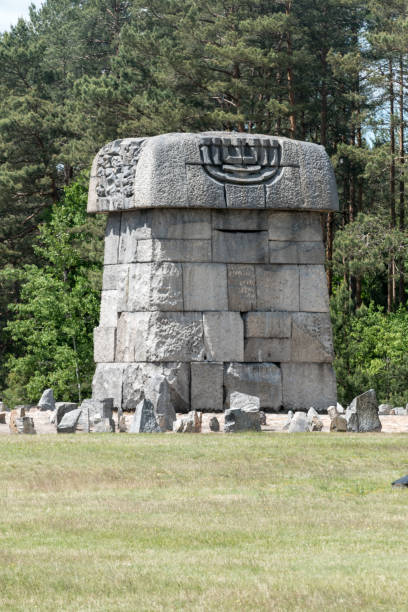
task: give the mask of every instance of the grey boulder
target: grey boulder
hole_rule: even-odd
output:
[[[297,411],[291,420],[290,424],[288,428],[288,433],[300,433],[309,432],[310,428],[307,416],[304,412]]]
[[[330,431],[335,432],[347,432],[347,427],[348,425],[347,420],[345,416],[340,414],[338,414],[331,420],[330,427]]]
[[[378,411],[379,415],[388,415],[392,414],[393,406],[389,404],[380,404],[378,408]]]
[[[378,404],[374,390],[370,388],[370,390],[354,398],[347,411],[346,412],[346,417],[348,424],[348,431],[359,432],[381,431],[382,427],[378,412]]]
[[[220,425],[218,420],[217,417],[214,416],[210,418],[209,425],[210,431],[215,432],[219,432],[220,430]]]
[[[136,407],[135,413],[130,428],[129,433],[158,433],[162,430],[156,420],[153,403],[150,400],[143,398]]]
[[[49,410],[54,411],[56,407],[55,402],[53,391],[52,389],[46,389],[43,393],[38,403],[38,406],[40,410]]]
[[[34,422],[32,418],[28,416],[22,416],[24,417],[16,418],[15,421],[15,426],[18,434],[36,434],[36,431],[34,426]]]
[[[308,410],[307,416],[307,420],[309,425],[310,431],[321,431],[323,428],[323,423],[319,416],[319,415],[316,410],[312,407]]]
[[[288,411],[287,415],[287,419],[283,427],[283,430],[286,431],[290,428],[289,427],[294,415],[293,411]]]
[[[232,433],[252,430],[257,431],[261,431],[260,416],[259,410],[243,410],[240,408],[230,408],[225,411],[225,418],[224,431],[227,433]]]
[[[62,418],[60,422],[57,426],[57,433],[75,433],[77,424],[81,414],[81,408],[77,408],[77,409],[67,412]]]
[[[187,415],[180,418],[176,420],[173,424],[173,431],[177,433],[200,433],[202,424],[202,413],[195,411],[190,411]]]

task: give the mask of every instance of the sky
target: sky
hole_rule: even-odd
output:
[[[0,32],[7,30],[16,23],[19,17],[27,18],[29,13],[29,7],[32,2],[37,8],[42,4],[41,0],[0,0]]]

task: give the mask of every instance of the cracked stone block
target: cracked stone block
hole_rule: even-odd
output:
[[[256,309],[256,290],[255,267],[252,265],[238,264],[230,264],[227,266],[228,272],[228,308],[232,311],[247,312]]]
[[[203,315],[203,323],[206,359],[209,361],[216,361],[220,362],[227,361],[244,361],[244,337],[243,320],[239,313],[233,312],[205,312]]]
[[[254,364],[242,363],[229,363],[224,366],[225,407],[229,408],[230,394],[234,392],[239,392],[259,397],[260,403],[260,408],[278,411],[282,404],[282,386],[281,371],[279,367],[272,363],[259,363]]]
[[[168,311],[183,311],[183,288],[182,265],[170,262],[154,263],[148,263],[128,264],[126,274],[122,274],[120,283],[118,287],[118,308],[119,312],[153,311],[157,310]]]
[[[268,248],[268,233],[265,231],[247,232],[249,231],[230,231],[214,230],[213,237],[213,261],[227,263],[267,263],[269,259]]]

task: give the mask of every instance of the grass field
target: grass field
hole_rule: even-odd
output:
[[[88,610],[97,611],[216,610],[408,610],[408,490],[391,489],[390,481],[408,472],[408,439],[407,435],[345,434],[145,435],[120,435],[4,437],[0,442],[0,610]]]

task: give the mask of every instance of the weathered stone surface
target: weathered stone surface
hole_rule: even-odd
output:
[[[348,431],[362,432],[377,431],[381,431],[382,427],[378,414],[378,404],[375,392],[372,388],[370,390],[354,398],[349,408],[346,412],[346,417],[348,424]]]
[[[210,431],[215,432],[219,432],[220,430],[220,425],[218,420],[217,417],[214,416],[210,418],[209,425]]]
[[[61,420],[57,426],[57,433],[75,433],[77,424],[81,414],[81,408],[77,408],[77,409],[69,411],[70,412],[65,413]]]
[[[406,416],[408,413],[407,409],[404,407],[395,407],[391,410],[391,414],[399,416]]]
[[[290,339],[284,338],[250,338],[245,339],[244,352],[244,362],[276,362],[278,363],[291,361],[291,343]]]
[[[233,433],[250,430],[261,431],[260,418],[259,411],[250,410],[246,411],[239,408],[230,408],[225,411],[225,418],[224,429],[225,433]]]
[[[310,431],[321,431],[323,428],[323,423],[319,416],[319,415],[316,410],[312,407],[308,410],[307,416],[307,420],[309,425]]]
[[[153,404],[150,400],[143,398],[137,406],[135,412],[129,432],[130,433],[159,433],[161,430],[157,422],[155,417]]]
[[[49,388],[44,391],[38,403],[38,408],[41,410],[49,410],[54,411],[56,406],[54,397],[53,390]]]
[[[194,362],[191,365],[191,407],[193,410],[209,412],[223,412],[223,378],[224,368],[222,363]]]
[[[282,429],[284,430],[282,431],[287,431],[289,428],[294,415],[293,411],[288,411],[287,415],[287,419]]]
[[[115,424],[113,420],[114,419],[105,418],[103,418],[94,424],[93,431],[95,433],[114,433],[115,431]]]
[[[84,399],[81,404],[81,413],[76,425],[76,431],[87,433],[90,431],[95,431],[95,426],[103,420],[108,419],[112,430],[113,416],[113,398],[105,398],[100,400],[92,399]],[[101,427],[103,429],[102,424]]]
[[[200,433],[202,425],[202,413],[193,410],[186,415],[175,421],[173,425],[173,431],[176,433]]]
[[[333,358],[333,348],[331,322],[329,313],[308,313],[301,312],[292,314],[292,344],[291,359],[295,362],[332,362]]]
[[[330,431],[345,432],[347,432],[347,420],[344,415],[338,414],[331,419],[330,427]]]
[[[251,186],[227,184],[225,188],[227,208],[265,208],[265,189],[263,184]]]
[[[225,206],[223,182],[227,187],[247,184],[251,191],[254,186],[261,194],[262,181],[266,186],[266,206],[273,208],[294,208],[312,210],[338,210],[338,201],[334,176],[327,153],[318,145],[262,135],[211,132],[200,134],[166,134],[144,139],[126,139],[107,144],[99,153],[92,167],[91,178],[91,194],[88,201],[88,212],[158,207],[178,208],[198,206],[212,208]],[[238,203],[242,206],[259,206],[258,198],[250,197],[245,204],[242,198],[232,199],[231,204]]]
[[[114,264],[118,264],[118,257],[121,222],[121,214],[116,213],[108,216],[105,233],[104,262],[105,265]]]
[[[308,421],[307,416],[304,412],[298,411],[294,413],[294,414],[290,422],[288,429],[288,433],[302,433],[311,431],[311,429]]]
[[[243,361],[244,355],[244,336],[243,321],[239,313],[233,312],[204,312],[203,319],[204,336],[206,359],[210,361],[216,361],[220,362],[227,361]]]
[[[211,210],[199,210],[179,209],[173,210],[169,209],[163,210],[156,209],[151,211],[152,215],[152,237],[156,238],[179,239],[211,239]]]
[[[322,230],[321,217],[320,213],[300,212],[289,211],[291,212],[269,212],[269,240],[286,241],[317,242],[322,242],[323,238]]]
[[[226,397],[225,402],[226,407],[229,408],[230,394],[236,391],[259,397],[261,408],[279,410],[282,404],[282,389],[281,372],[279,367],[270,363],[251,364],[237,363],[232,363],[224,365],[224,384]]]
[[[98,327],[94,329],[93,339],[94,337],[94,361],[98,363],[108,362],[112,362],[115,360],[116,338],[116,327]]]
[[[325,255],[323,242],[306,242],[284,241],[269,241],[269,261],[273,264],[324,264],[325,260]]]
[[[123,395],[123,408],[127,410],[134,410],[145,394],[153,403],[158,398],[152,381],[156,381],[158,377],[163,376],[167,381],[170,387],[171,404],[176,412],[188,412],[190,404],[190,365],[186,363],[177,362],[179,363],[163,363],[159,364],[147,363],[139,363],[127,365],[124,371],[122,391]]]
[[[255,411],[259,412],[260,408],[260,401],[258,397],[239,392],[234,392],[230,394],[230,409],[238,409],[246,411]]]
[[[125,416],[121,416],[118,420],[118,431],[121,433],[126,433],[127,431],[127,427],[126,420]]]
[[[118,308],[119,312],[153,311],[157,310],[168,311],[180,311],[184,310],[183,299],[183,288],[182,265],[168,262],[148,263],[130,264],[122,275],[118,289]]]
[[[101,363],[102,364],[97,364],[92,383],[92,395],[93,399],[102,400],[108,397],[113,397],[114,408],[120,408],[122,405],[122,387],[124,364],[120,363],[107,364]]]
[[[107,291],[102,291],[101,296],[100,319],[100,326],[113,328],[117,326],[118,313],[117,309],[118,297],[118,292],[115,290],[111,290]]]
[[[244,320],[245,324],[245,337],[250,338],[291,338],[291,316],[289,313],[281,312],[251,312],[246,315]]]
[[[21,417],[16,417],[14,423],[15,433],[22,434],[36,434],[33,418],[28,416]]]
[[[195,312],[173,313],[172,312],[164,313],[152,313],[149,318],[148,330],[146,336],[145,342],[147,361],[157,362],[166,361],[200,361],[204,358],[203,324],[201,313]],[[217,315],[219,313],[207,313],[205,316]],[[143,359],[133,359],[133,361],[139,361]],[[221,361],[221,359],[212,359]]]
[[[148,380],[145,386],[145,394],[152,403],[154,408],[154,412],[156,419],[161,431],[173,431],[173,423],[176,419],[176,414],[173,399],[173,389],[166,377],[162,374],[156,374],[154,377]]]
[[[267,265],[256,267],[257,305],[258,309],[264,311],[272,310],[281,311],[299,311],[299,271],[298,266],[286,265]]]
[[[111,265],[104,265],[103,274],[102,289],[107,291],[112,290],[118,289],[121,282],[122,277],[127,273],[127,264],[113,264]]]
[[[329,406],[327,410],[328,415],[332,420],[339,414],[336,406]]]
[[[116,350],[116,361],[122,362],[147,361],[147,351],[146,342],[149,329],[149,322],[152,314],[146,312],[122,312],[118,320]]]
[[[227,275],[227,266],[224,264],[205,263],[199,264],[183,264],[183,283],[184,309],[188,311],[221,310],[228,310]]]
[[[134,261],[141,262],[150,262],[154,261],[159,262],[165,261],[182,263],[195,262],[211,262],[211,240],[188,240],[166,239],[155,239],[153,240],[141,240],[137,242],[136,256]]]
[[[218,230],[241,231],[253,231],[268,230],[268,213],[266,211],[254,210],[242,210],[238,211],[230,210],[214,210],[212,213],[212,227]]]
[[[228,272],[228,309],[232,311],[248,312],[256,309],[256,291],[255,268],[253,265],[238,264],[231,264],[227,266]]]
[[[336,404],[337,413],[340,414],[344,414],[345,412],[345,411],[342,405],[338,402]]]
[[[234,231],[214,230],[213,235],[213,261],[227,263],[267,263],[269,260],[268,245],[268,232],[264,231]]]
[[[55,405],[55,409],[50,419],[51,423],[57,426],[61,421],[64,415],[69,412],[78,408],[78,404],[73,402],[57,402]]]
[[[329,312],[329,303],[326,276],[324,266],[320,265],[305,265],[299,266],[300,274],[300,306],[299,310],[309,312]]]
[[[283,404],[286,409],[297,410],[306,409],[312,405],[319,412],[326,410],[328,406],[336,402],[336,383],[334,371],[330,364],[322,363],[281,363],[283,394]]]

